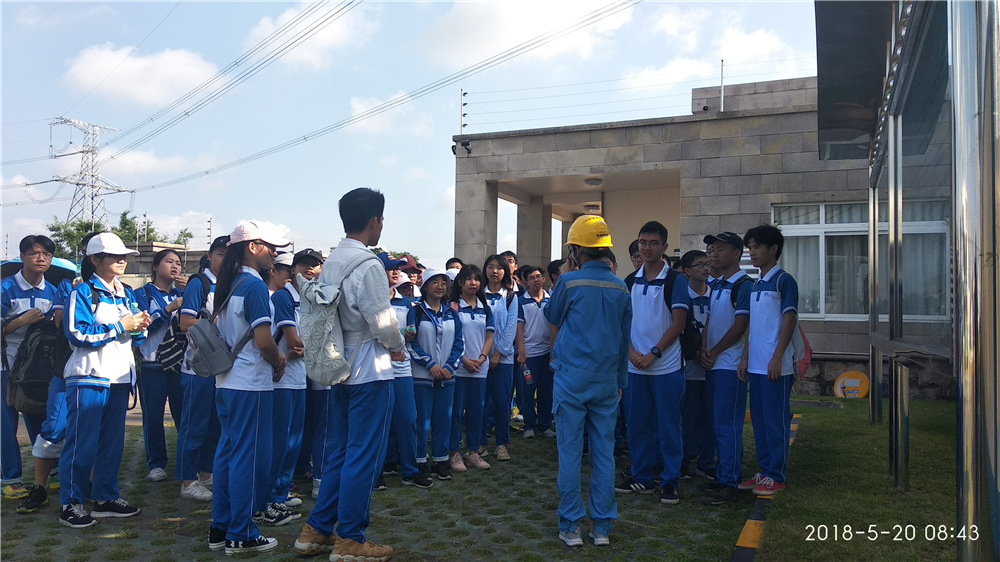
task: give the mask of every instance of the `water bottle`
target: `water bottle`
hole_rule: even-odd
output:
[[[523,378],[526,384],[533,384],[533,378],[531,370],[525,365],[522,369]]]
[[[140,310],[139,306],[136,302],[132,302],[129,307],[130,315],[135,316],[133,315],[139,314]],[[133,336],[138,336],[142,334],[142,331],[133,331],[128,333]]]

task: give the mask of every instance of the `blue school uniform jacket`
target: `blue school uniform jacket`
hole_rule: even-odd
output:
[[[434,380],[430,373],[431,367],[438,365],[454,374],[459,367],[464,348],[461,321],[456,313],[447,302],[442,301],[440,312],[434,312],[421,300],[408,312],[407,325],[414,325],[417,331],[415,339],[410,344],[411,362],[414,384],[431,385]],[[450,379],[444,383],[453,383],[455,379]],[[418,307],[421,311],[418,323]]]

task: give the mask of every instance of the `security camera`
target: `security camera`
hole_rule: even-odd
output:
[[[709,106],[706,105],[702,107],[703,111],[708,111],[709,107]]]

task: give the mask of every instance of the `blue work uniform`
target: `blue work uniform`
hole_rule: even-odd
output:
[[[544,313],[548,322],[559,329],[552,350],[554,374],[552,411],[555,417],[559,461],[557,485],[560,497],[558,511],[560,532],[570,532],[587,513],[582,500],[580,475],[584,435],[586,428],[592,470],[589,487],[590,518],[596,528],[607,534],[618,514],[614,490],[614,434],[620,390],[626,386],[632,315],[632,307],[626,285],[611,273],[609,265],[602,261],[588,261],[577,271],[564,274],[558,280]]]

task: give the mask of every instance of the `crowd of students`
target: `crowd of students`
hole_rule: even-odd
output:
[[[241,221],[231,234],[214,240],[196,275],[184,277],[181,256],[167,249],[153,256],[150,282],[134,290],[120,282],[130,250],[111,232],[85,237],[81,278],[54,286],[44,280],[55,246],[46,236],[27,236],[19,244],[23,270],[3,280],[4,382],[29,326],[50,321],[61,329],[73,353],[51,380],[46,415],[24,415],[35,459],[33,485],[23,487],[16,433],[18,413],[3,403],[3,497],[20,500],[18,512],[30,514],[48,501],[48,490],[58,485],[62,525],[86,528],[102,517],[132,517],[140,512],[119,495],[117,476],[123,450],[125,414],[134,388],[141,402],[148,480],[159,482],[169,479],[164,415],[167,402],[177,430],[173,476],[182,498],[213,503],[208,548],[233,553],[273,550],[277,540],[262,536],[257,525],[283,525],[300,518],[301,499],[291,492],[293,475],[311,477],[317,505],[292,549],[304,556],[332,551],[333,559],[387,559],[393,551],[365,540],[371,491],[386,489],[385,477],[398,475],[402,484],[425,489],[470,469],[490,470],[488,459],[511,460],[511,412],[516,406],[525,439],[544,437],[559,441],[561,465],[567,419],[573,419],[573,446],[606,446],[629,458],[628,471],[611,493],[659,493],[662,504],[678,503],[679,482],[696,474],[709,480],[700,501],[715,506],[735,499],[739,489],[769,496],[784,488],[788,448],[788,407],[793,369],[790,343],[797,303],[796,281],[776,265],[784,242],[779,229],[762,224],[741,237],[730,232],[705,237],[706,251],[690,250],[673,266],[665,259],[668,231],[655,220],[643,226],[628,251],[636,270],[625,279],[624,330],[601,336],[610,350],[623,346],[621,371],[608,384],[621,390],[601,422],[571,416],[560,365],[570,373],[572,361],[558,355],[557,333],[581,329],[562,324],[568,292],[582,284],[617,289],[606,281],[559,281],[561,275],[579,268],[586,258],[518,268],[513,251],[487,257],[481,268],[453,257],[443,269],[423,269],[408,256],[377,255],[379,265],[340,272],[345,294],[359,292],[341,312],[346,344],[371,371],[355,366],[349,381],[331,388],[308,379],[300,333],[300,282],[329,280],[344,263],[308,248],[295,253],[279,251],[291,243],[253,221]],[[210,315],[235,356],[232,369],[214,379],[198,376],[190,366],[191,348],[177,366],[160,361],[161,344]],[[335,252],[375,246],[381,229],[381,193],[355,189],[340,202],[347,236]],[[742,480],[742,428],[749,395],[759,473]],[[560,536],[570,547],[582,545],[576,515],[566,517],[560,504]],[[616,512],[605,505],[590,536],[603,546]],[[596,257],[610,273],[618,270],[608,235]],[[752,281],[739,266],[745,246],[761,278]],[[684,330],[695,329],[701,344],[682,346]],[[356,429],[359,420],[379,420],[364,430]],[[355,438],[375,450],[359,452]],[[616,356],[601,359],[618,371]],[[360,339],[345,334],[356,324]]]

